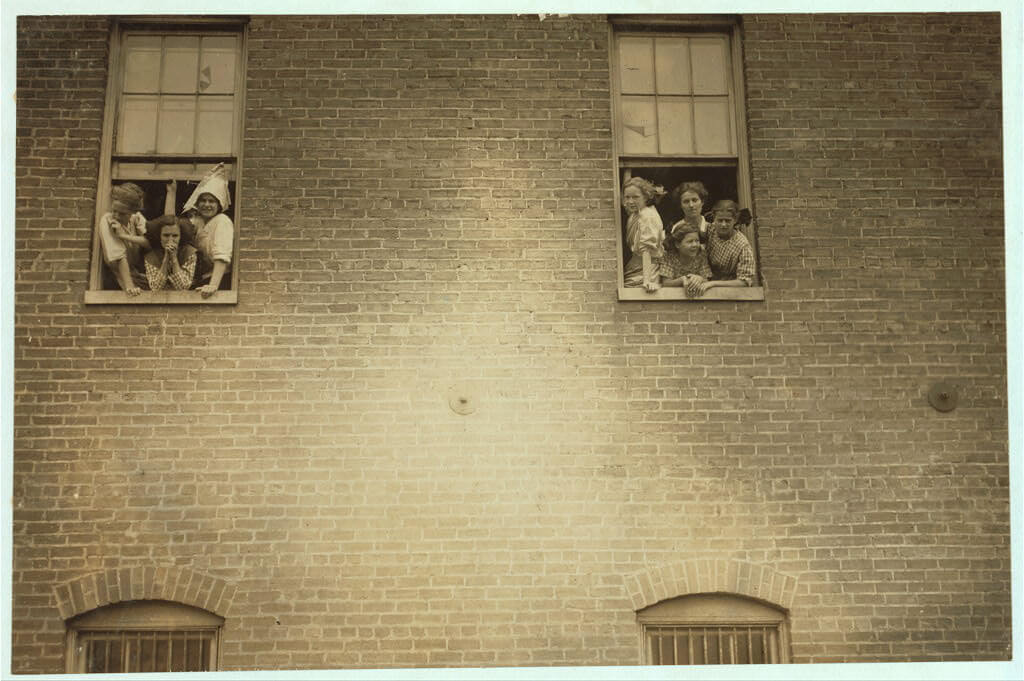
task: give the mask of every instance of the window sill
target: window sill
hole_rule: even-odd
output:
[[[764,301],[764,288],[760,286],[752,287],[735,288],[717,287],[710,290],[703,296],[699,298],[688,298],[681,287],[663,287],[652,293],[647,292],[641,288],[627,288],[619,286],[617,298],[621,301],[673,301],[696,302],[719,300],[734,301]]]
[[[208,298],[203,298],[198,291],[142,291],[138,296],[130,297],[122,291],[106,290],[91,290],[85,292],[85,304],[114,304],[137,305],[162,304],[197,304],[201,305],[218,304],[237,304],[237,290],[230,290],[218,291]]]

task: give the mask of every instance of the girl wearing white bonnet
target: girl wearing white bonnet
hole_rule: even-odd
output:
[[[97,226],[101,248],[101,252],[105,262],[115,276],[120,287],[128,296],[137,296],[141,291],[139,283],[145,280],[141,270],[143,249],[148,249],[149,244],[146,238],[146,221],[141,212],[144,196],[143,189],[132,183],[123,183],[112,188],[111,193],[110,211],[102,215]]]
[[[234,233],[233,222],[224,212],[230,205],[230,198],[226,167],[220,162],[202,179],[182,209],[195,227],[195,243],[199,253],[200,285],[198,289],[204,298],[211,296],[218,290],[224,275],[230,271],[233,253]]]

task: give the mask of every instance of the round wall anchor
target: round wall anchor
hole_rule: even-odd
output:
[[[462,415],[467,415],[473,413],[476,408],[472,399],[469,395],[454,393],[449,397],[449,407],[455,412]]]
[[[955,387],[948,383],[940,382],[933,385],[928,392],[928,400],[930,405],[939,412],[949,412],[956,408],[958,401],[958,395]]]
[[[474,386],[466,382],[461,382],[447,387],[448,406],[456,413],[462,415],[468,415],[474,413],[477,409],[479,400]]]

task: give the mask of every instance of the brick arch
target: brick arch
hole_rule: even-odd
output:
[[[102,606],[130,600],[167,600],[201,608],[223,617],[227,616],[236,588],[220,579],[180,567],[137,566],[91,573],[54,587],[58,608],[63,619],[67,619]]]
[[[744,596],[770,603],[788,610],[792,608],[797,586],[797,578],[779,572],[768,566],[732,559],[693,559],[659,567],[650,568],[627,575],[623,581],[632,607],[636,611],[664,600],[688,594],[721,592]]]

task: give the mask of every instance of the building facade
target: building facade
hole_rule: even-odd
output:
[[[657,16],[313,16],[187,17],[23,16],[18,18],[16,217],[13,671],[27,673],[129,669],[275,669],[691,663],[1009,660],[1010,573],[999,14]],[[731,197],[754,216],[742,229],[756,257],[755,280],[696,299],[668,287],[651,292],[622,285],[631,250],[619,189],[634,175],[671,186],[700,178],[714,200]],[[179,211],[200,177],[216,163],[227,169],[233,226],[230,264],[218,291],[121,291],[96,236],[113,187],[129,180],[142,188],[144,217]],[[667,229],[681,214],[669,197],[656,206]]]

